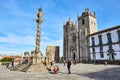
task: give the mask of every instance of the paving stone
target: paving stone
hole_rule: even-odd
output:
[[[68,73],[67,70],[67,66],[65,66],[62,64],[55,64],[58,65],[60,69],[59,68],[59,72],[58,74],[54,74],[51,72],[26,72],[28,73],[24,72],[16,71],[11,71],[4,66],[0,66],[0,80],[120,80],[120,65],[110,65],[104,66],[106,65],[100,65],[86,64],[78,63],[80,64],[72,65],[71,66],[71,74],[66,74]]]

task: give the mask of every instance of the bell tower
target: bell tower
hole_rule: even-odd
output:
[[[80,57],[80,61],[83,62],[84,62],[88,61],[90,57],[88,52],[90,51],[88,51],[89,41],[88,42],[87,37],[88,35],[98,31],[97,27],[97,23],[95,11],[94,13],[91,13],[89,10],[89,8],[86,8],[84,12],[83,12],[81,16],[78,16],[78,27],[79,41],[79,45],[78,43],[79,49],[80,49],[78,53],[79,53]]]

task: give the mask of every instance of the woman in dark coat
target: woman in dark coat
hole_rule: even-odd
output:
[[[71,65],[71,61],[68,60],[67,65],[68,70],[68,74],[72,73],[71,72],[70,69]]]

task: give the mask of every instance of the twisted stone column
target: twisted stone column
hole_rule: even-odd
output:
[[[41,56],[42,58],[41,54],[40,49],[40,44],[41,30],[41,23],[43,22],[42,17],[43,16],[42,9],[40,8],[38,9],[37,18],[39,19],[36,20],[37,24],[37,28],[36,41],[35,53],[34,57],[35,55],[35,61],[34,59],[33,63],[36,64],[41,62]]]

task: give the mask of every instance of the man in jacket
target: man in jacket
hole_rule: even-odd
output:
[[[71,72],[70,69],[71,65],[71,61],[69,60],[68,60],[67,65],[68,70],[68,74],[72,73]]]

